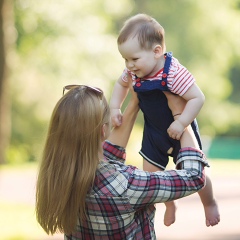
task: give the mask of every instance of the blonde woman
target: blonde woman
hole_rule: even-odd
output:
[[[124,164],[125,156],[125,148],[138,112],[136,96],[133,96],[123,116],[122,126],[114,128],[110,133],[110,109],[102,91],[94,87],[75,85],[65,86],[64,90],[69,90],[58,102],[53,110],[38,176],[36,192],[36,214],[38,222],[49,235],[58,232],[64,233],[65,239],[83,239],[87,240],[108,239],[138,239],[151,240],[156,239],[154,228],[155,203],[170,201],[190,195],[204,187],[205,181],[204,167],[207,163],[203,153],[199,149],[195,137],[190,128],[186,129],[181,139],[181,147],[176,165],[177,170],[162,171],[156,172],[146,172]],[[170,95],[169,100],[169,105],[173,112],[182,107],[177,96]],[[178,104],[173,103],[177,100]]]

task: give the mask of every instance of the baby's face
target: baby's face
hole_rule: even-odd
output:
[[[154,48],[147,50],[140,47],[137,37],[131,38],[131,36],[128,40],[118,46],[119,51],[122,56],[125,60],[125,63],[126,67],[138,77],[141,78],[148,76],[154,75],[158,71],[157,66],[158,60],[155,56],[155,53]]]

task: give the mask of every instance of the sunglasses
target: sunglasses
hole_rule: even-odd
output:
[[[86,88],[91,91],[95,93],[100,99],[101,101],[103,96],[103,91],[100,89],[95,87],[84,85],[66,85],[68,86],[64,86],[63,89],[63,96],[65,92],[65,90],[69,90],[77,88],[81,89],[85,89]]]

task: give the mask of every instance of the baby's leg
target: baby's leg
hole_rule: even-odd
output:
[[[199,195],[203,204],[205,213],[206,221],[206,226],[213,226],[217,224],[220,220],[220,216],[217,203],[213,196],[213,192],[212,185],[210,178],[206,175],[206,184],[205,188],[204,188],[198,192]],[[173,115],[180,113],[183,111],[185,104],[183,98],[180,97],[176,95],[174,95],[169,92],[164,92],[164,93],[168,100],[168,104],[170,109],[171,109]],[[178,117],[177,115],[174,119],[175,119],[179,118]]]
[[[201,199],[202,203],[204,207],[205,214],[206,220],[206,225],[207,227],[216,225],[219,221],[220,223],[220,214],[219,212],[217,203],[215,199],[214,200],[212,185],[210,178],[207,175],[206,177],[206,186],[198,192],[199,195]]]
[[[175,222],[175,214],[177,209],[176,202],[177,201],[169,201],[171,202],[166,202],[164,203],[166,207],[165,213],[164,216],[164,224],[167,226],[169,226]],[[145,171],[152,172],[161,171],[163,170],[159,168],[150,163],[144,159],[143,162],[143,168]]]

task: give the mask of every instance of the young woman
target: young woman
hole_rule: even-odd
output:
[[[137,99],[134,95],[123,115],[122,126],[114,128],[110,133],[110,110],[107,102],[101,90],[93,87],[77,85],[65,86],[64,90],[69,90],[58,102],[53,110],[38,176],[36,192],[36,213],[38,222],[49,235],[59,231],[65,234],[65,239],[142,239],[149,240],[156,239],[154,228],[155,203],[170,201],[193,194],[204,187],[205,181],[204,167],[207,163],[203,154],[199,147],[191,128],[187,128],[181,138],[181,147],[176,164],[176,170],[154,172],[146,172],[124,164],[125,156],[125,148],[138,112]],[[177,110],[182,107],[178,96],[169,95],[169,106]],[[178,100],[178,104],[173,103]]]

